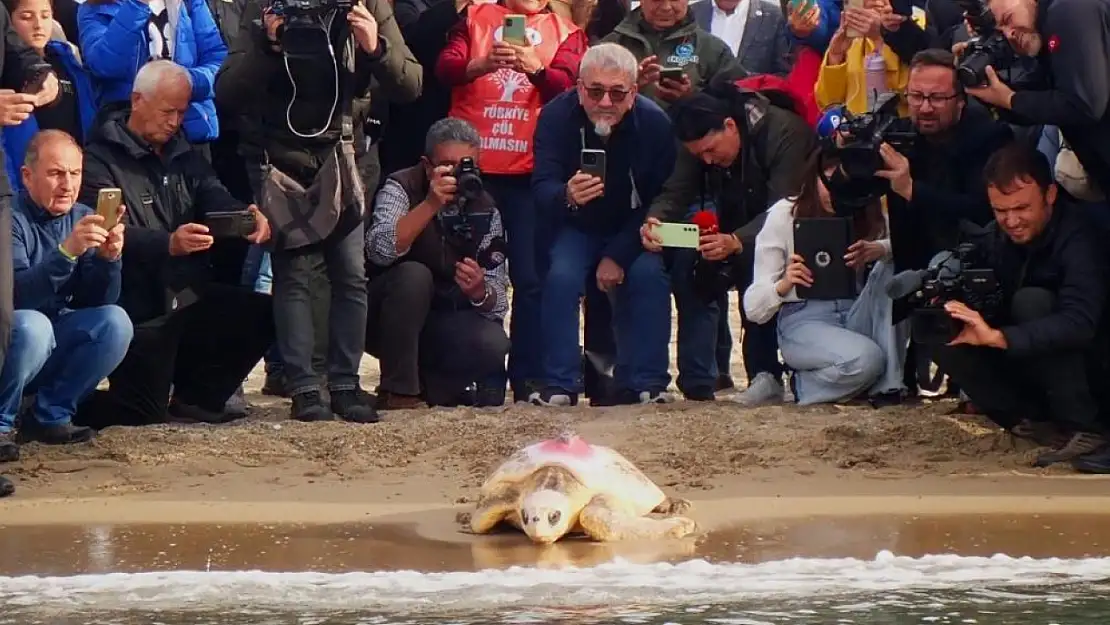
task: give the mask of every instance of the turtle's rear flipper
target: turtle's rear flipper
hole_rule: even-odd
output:
[[[689,518],[677,516],[661,519],[642,517],[631,514],[627,507],[603,496],[595,496],[579,515],[579,524],[588,536],[597,541],[650,540],[669,538],[680,538],[695,532],[697,528],[695,522]]]

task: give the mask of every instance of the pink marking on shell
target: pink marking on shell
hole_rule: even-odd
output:
[[[545,441],[539,445],[539,449],[544,453],[565,454],[572,456],[585,458],[591,456],[593,451],[589,444],[579,437],[575,436],[568,441],[561,439],[554,439]]]

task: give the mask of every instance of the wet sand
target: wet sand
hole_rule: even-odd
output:
[[[413,525],[352,523],[317,525],[295,524],[173,524],[0,526],[0,575],[46,575],[181,570],[238,570],[343,572],[413,570],[432,572],[525,566],[591,566],[620,557],[636,562],[673,561],[702,558],[712,561],[753,563],[795,557],[871,559],[881,549],[912,558],[934,553],[987,557],[1001,552],[1011,556],[1078,558],[1110,556],[1110,515],[1080,514],[984,514],[976,515],[937,515],[821,516],[757,521],[715,529],[694,539],[647,544],[599,544],[573,538],[549,547],[535,546],[511,532],[465,542],[429,539]]]

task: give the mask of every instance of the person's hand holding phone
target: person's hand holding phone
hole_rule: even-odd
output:
[[[58,98],[59,92],[59,84],[57,76],[53,71],[49,71],[35,91],[30,91],[30,93],[35,99],[34,106],[37,108],[47,106],[51,104]]]
[[[37,96],[30,94],[21,93],[8,89],[0,89],[0,126],[15,126],[20,124],[32,115],[36,106]]]
[[[567,199],[575,206],[580,207],[597,198],[601,197],[604,193],[604,182],[600,177],[580,171],[577,171],[568,182],[566,187]]]
[[[660,225],[661,223],[656,217],[648,217],[645,222],[641,227],[640,232],[642,246],[649,252],[657,253],[662,251],[663,247],[663,239],[653,231],[655,227]]]
[[[780,297],[784,297],[797,286],[813,287],[813,275],[806,265],[803,257],[797,254],[792,254],[783,278],[779,280],[776,286],[776,291]]]
[[[525,45],[519,45],[507,43],[515,57],[512,63],[512,68],[519,72],[530,75],[538,72],[544,67],[534,47],[529,43]]]
[[[214,244],[214,237],[209,234],[209,228],[203,224],[195,223],[186,223],[177,228],[170,236],[169,249],[170,256],[182,256],[207,250]]]
[[[256,223],[254,231],[245,238],[252,243],[261,244],[269,240],[271,236],[271,228],[268,220],[255,204],[250,204],[247,209],[253,214]]]
[[[669,102],[674,102],[691,93],[693,89],[689,76],[684,73],[680,81],[667,77],[661,77],[658,82],[656,93],[662,100]]]
[[[108,231],[108,235],[105,241],[97,250],[98,256],[104,260],[113,261],[119,260],[122,254],[124,243],[124,236],[125,226],[123,220],[126,210],[126,206],[120,205],[116,213],[116,224]]]
[[[81,218],[75,225],[71,233],[61,244],[62,248],[70,257],[79,257],[90,249],[98,248],[107,241],[109,233],[104,227],[104,217],[93,214]]]
[[[657,83],[660,78],[662,67],[659,63],[657,56],[651,55],[643,59],[639,64],[638,85],[641,88]]]
[[[794,36],[800,39],[803,39],[809,36],[817,29],[820,24],[821,11],[819,6],[815,0],[812,4],[808,4],[804,0],[800,2],[791,2],[788,9],[788,16],[787,21],[789,29]]]
[[[452,203],[456,197],[457,191],[457,181],[453,175],[453,167],[446,165],[441,165],[434,168],[432,178],[430,185],[430,192],[428,198],[437,204],[437,210]]]
[[[846,26],[847,32],[858,33],[862,33],[862,36],[867,38],[876,39],[881,36],[881,17],[879,12],[873,9],[849,6],[845,7],[841,15],[841,24]]]

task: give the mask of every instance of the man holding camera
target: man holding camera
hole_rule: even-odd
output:
[[[265,0],[248,5],[240,31],[216,80],[217,100],[223,109],[242,116],[240,150],[248,164],[257,200],[274,225],[271,260],[277,345],[283,364],[285,390],[292,398],[291,416],[304,421],[327,420],[337,415],[352,422],[377,422],[370,399],[360,386],[359,369],[365,342],[367,307],[363,222],[367,195],[356,160],[364,146],[365,124],[370,115],[370,86],[394,102],[410,102],[420,95],[423,70],[404,42],[388,0],[314,0],[295,2]],[[312,365],[318,321],[313,314],[313,300],[329,297],[326,386],[331,402],[324,402],[325,379]],[[321,265],[328,278],[329,294],[312,287]]]
[[[1036,57],[1045,70],[1043,89],[1015,91],[1000,80],[994,66],[985,70],[985,85],[968,88],[968,93],[986,103],[1011,112],[1021,124],[1056,125],[1086,171],[1089,186],[1104,195],[1110,187],[1110,30],[1110,2],[1106,0],[990,0],[989,7],[1000,30],[1018,54],[1025,57]]]
[[[954,379],[983,413],[1014,434],[1054,448],[1038,456],[1035,467],[1077,460],[1106,444],[1108,430],[1091,385],[1100,375],[1098,339],[1102,339],[1107,287],[1105,262],[1086,218],[1069,205],[1057,201],[1057,190],[1046,158],[1031,147],[1014,141],[992,155],[983,171],[995,220],[979,247],[1001,287],[1003,304],[994,327],[965,302],[949,301],[943,305],[949,316],[961,325],[957,336],[934,354],[939,366]]]
[[[376,197],[372,220],[366,235],[366,253],[371,263],[366,350],[380,360],[381,378],[378,394],[377,410],[416,408],[424,404],[501,406],[506,395],[505,361],[510,343],[503,326],[508,304],[508,280],[503,225],[491,195],[484,189],[477,167],[481,139],[476,129],[463,119],[447,118],[434,123],[427,133],[423,162],[391,174]],[[464,390],[476,384],[477,397],[463,398]]]
[[[180,127],[192,93],[189,71],[169,60],[159,60],[146,63],[136,75],[130,109],[108,113],[90,136],[85,155],[80,203],[97,206],[100,189],[115,188],[122,190],[128,246],[124,252],[119,303],[134,324],[134,338],[122,363],[109,375],[110,389],[95,393],[77,414],[84,424],[99,428],[114,424],[137,425],[166,422],[168,413],[176,421],[217,423],[245,415],[224,413],[225,403],[261,357],[274,337],[270,296],[212,281],[209,253],[216,237],[243,237],[256,244],[269,239],[269,223],[254,205],[244,206],[225,189],[199,149],[189,144]]]

